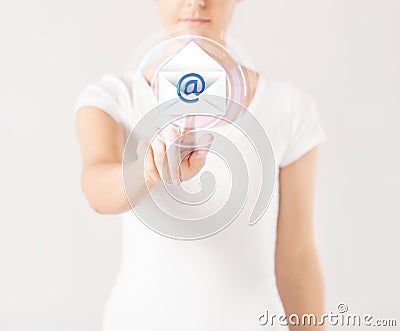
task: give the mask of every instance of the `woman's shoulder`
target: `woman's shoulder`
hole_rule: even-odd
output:
[[[295,84],[294,81],[277,79],[265,73],[260,73],[260,79],[264,87],[264,94],[276,101],[280,100],[281,101],[288,102],[292,95],[293,88]]]
[[[75,102],[74,109],[74,113],[84,106],[93,106],[99,108],[109,114],[117,123],[125,125],[127,120],[126,109],[130,108],[132,100],[131,85],[130,75],[125,73],[117,74],[119,73],[105,73],[91,82],[87,83],[80,92]]]
[[[262,86],[264,102],[270,107],[288,115],[296,108],[305,106],[311,107],[314,103],[314,99],[309,91],[299,82],[295,80],[289,80],[277,79],[261,72],[260,79],[262,82]]]
[[[125,98],[129,98],[129,95],[131,83],[130,77],[126,74],[110,73],[104,73],[99,77],[91,82],[87,83],[84,87],[79,96],[80,98],[87,97],[101,97],[112,99],[116,101]]]

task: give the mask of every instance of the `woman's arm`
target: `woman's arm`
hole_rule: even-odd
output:
[[[131,179],[125,193],[122,166],[123,153],[126,139],[124,129],[110,116],[104,111],[96,107],[84,106],[77,111],[76,120],[76,127],[81,149],[83,164],[82,181],[82,188],[91,207],[97,212],[103,214],[118,214],[126,211],[135,206],[152,190],[162,184],[161,174],[164,167],[165,182],[171,182],[171,176],[169,170],[177,174],[180,182],[188,181],[197,174],[205,164],[208,152],[200,149],[191,151],[179,156],[179,160],[168,158],[165,140],[154,145],[144,146],[149,148],[144,162],[140,159],[131,163],[123,164]],[[213,138],[212,134],[203,134],[197,142],[206,150],[210,148]],[[181,134],[170,132],[172,138],[179,138]],[[127,194],[130,199],[128,203]],[[144,142],[146,137],[142,137]]]
[[[81,152],[83,167],[81,182],[83,191],[92,209],[101,214],[118,214],[129,210],[130,206],[124,190],[122,170],[122,161],[125,138],[124,129],[118,124],[106,113],[102,110],[95,107],[85,106],[78,110],[76,116],[76,128],[81,148]],[[132,196],[136,196],[138,202],[148,191],[144,181],[138,181],[130,186]],[[132,167],[134,172],[136,166],[139,172],[139,163],[128,165]]]
[[[324,312],[324,290],[323,279],[314,240],[313,217],[315,182],[317,163],[317,146],[296,161],[280,169],[280,201],[277,234],[275,261],[275,269],[278,289],[282,300],[287,318],[292,314],[297,314],[301,322],[302,314],[314,314],[317,318],[317,323]],[[325,330],[324,326],[305,326],[295,327],[290,325],[290,330]]]

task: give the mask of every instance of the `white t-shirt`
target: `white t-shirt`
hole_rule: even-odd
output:
[[[313,99],[294,83],[274,81],[262,74],[250,109],[267,131],[272,143],[276,159],[277,185],[268,210],[252,228],[248,224],[249,208],[244,208],[239,218],[221,232],[205,239],[190,241],[173,240],[155,233],[143,224],[131,210],[122,214],[123,235],[122,244],[122,260],[114,287],[105,307],[103,323],[103,331],[130,331],[134,330],[165,331],[183,331],[260,330],[259,318],[268,308],[269,314],[285,314],[276,286],[274,268],[274,259],[279,198],[279,169],[293,162],[326,138]],[[118,75],[106,74],[97,83],[88,85],[78,97],[74,111],[85,105],[95,106],[105,111],[129,133],[141,116],[134,108],[132,74]],[[151,89],[143,78],[138,89],[140,95],[150,95]],[[276,326],[270,330],[288,330],[288,327]],[[150,107],[154,100],[144,100]]]

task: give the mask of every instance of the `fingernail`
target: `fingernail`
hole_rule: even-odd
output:
[[[205,158],[208,152],[208,150],[202,150],[204,149],[198,151],[198,157],[201,158]]]
[[[208,143],[211,143],[214,139],[214,135],[213,135],[209,133],[205,135],[208,141]]]
[[[178,185],[180,185],[179,179],[177,178],[176,177],[173,181],[173,184]]]

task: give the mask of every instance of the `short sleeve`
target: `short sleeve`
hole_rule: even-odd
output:
[[[321,123],[314,99],[307,93],[294,83],[292,86],[292,98],[289,115],[290,116],[289,123],[288,142],[287,147],[283,155],[280,163],[280,167],[283,167],[292,163],[314,147],[323,142],[327,138]]]
[[[87,85],[78,96],[74,108],[74,115],[76,114],[77,110],[83,106],[93,106],[101,109],[110,115],[118,124],[125,125],[126,123],[127,111],[130,105],[130,87],[124,76],[119,76],[111,74],[104,74],[98,82]]]

